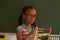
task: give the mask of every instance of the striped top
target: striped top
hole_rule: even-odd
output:
[[[21,26],[20,24],[17,28],[18,31],[21,32],[22,32],[22,40],[24,40],[26,37],[31,31],[29,27],[23,24]],[[29,38],[29,40],[33,40],[30,38],[32,38],[32,34]],[[34,31],[34,28],[33,29]]]

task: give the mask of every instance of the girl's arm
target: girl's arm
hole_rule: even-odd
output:
[[[28,39],[30,35],[33,35],[32,40],[35,40],[37,34],[38,28],[39,27],[34,27],[36,28],[32,31],[30,31],[32,32],[28,34],[28,36],[26,36],[25,40],[29,40]],[[17,40],[23,40],[22,37],[22,32],[17,31],[16,33],[17,35]]]
[[[26,40],[28,40],[29,36],[32,35],[33,35],[32,40],[36,40],[37,33],[38,29],[37,25],[34,30],[26,37]]]
[[[16,33],[17,35],[17,40],[22,40],[22,32],[17,31]]]
[[[37,36],[38,28],[36,25],[36,29],[35,27],[33,35],[32,40],[37,40]]]

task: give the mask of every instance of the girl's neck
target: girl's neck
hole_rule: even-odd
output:
[[[26,26],[31,27],[31,24],[27,23],[25,23]]]
[[[30,23],[26,23],[24,24],[30,28],[30,30],[32,30],[32,27]]]

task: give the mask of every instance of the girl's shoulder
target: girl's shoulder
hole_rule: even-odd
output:
[[[20,26],[16,27],[22,29],[23,28],[22,25],[18,25]]]
[[[17,31],[23,32],[22,31],[23,28],[22,25],[20,25],[17,27]]]

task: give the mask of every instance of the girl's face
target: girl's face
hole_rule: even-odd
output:
[[[24,19],[27,20],[25,22],[32,24],[33,24],[34,20],[35,22],[36,14],[36,10],[32,8],[31,9],[27,9],[24,15]]]

